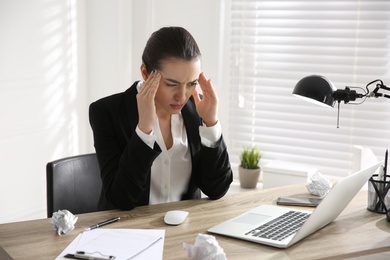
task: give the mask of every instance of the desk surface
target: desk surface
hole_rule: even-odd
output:
[[[0,224],[0,244],[14,259],[53,259],[63,251],[84,228],[110,218],[120,216],[122,220],[105,227],[113,228],[166,229],[163,259],[188,259],[182,247],[182,242],[193,244],[198,233],[207,233],[207,229],[223,221],[238,215],[252,208],[262,204],[275,204],[276,197],[293,195],[304,196],[308,195],[303,184],[270,189],[249,191],[237,194],[229,194],[220,200],[214,201],[206,199],[178,202],[156,205],[139,207],[130,211],[108,211],[78,215],[78,219],[75,230],[66,235],[58,236],[52,229],[48,219],[44,219],[4,224]],[[390,251],[390,223],[386,221],[385,215],[374,213],[367,210],[367,191],[361,190],[358,194],[336,220],[327,226],[287,249],[280,249],[227,237],[215,235],[220,245],[224,250],[228,259],[292,259],[341,259]],[[163,223],[163,218],[166,210],[181,209],[191,212],[183,224],[178,226],[168,226]]]

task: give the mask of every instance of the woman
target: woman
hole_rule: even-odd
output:
[[[90,105],[89,115],[94,137],[94,143],[101,171],[103,186],[98,207],[99,211],[117,208],[127,210],[137,206],[189,199],[201,198],[201,191],[211,199],[218,199],[226,194],[233,178],[226,146],[223,140],[217,114],[218,100],[211,83],[201,71],[200,52],[196,42],[188,31],[179,27],[165,27],[153,33],[147,43],[142,56],[141,73],[144,81],[137,81],[124,92],[100,99]],[[196,87],[199,83],[204,97],[200,100]]]

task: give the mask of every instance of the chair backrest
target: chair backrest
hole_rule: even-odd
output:
[[[50,218],[55,211],[66,209],[74,214],[78,214],[98,211],[97,210],[99,198],[102,187],[102,182],[100,176],[100,171],[96,155],[94,152],[91,154],[87,154],[64,158],[47,163],[46,171],[47,204],[47,216]]]

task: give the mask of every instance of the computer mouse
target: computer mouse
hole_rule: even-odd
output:
[[[173,210],[167,212],[164,217],[164,222],[169,225],[178,225],[184,222],[187,217],[189,213],[189,212],[181,210]]]

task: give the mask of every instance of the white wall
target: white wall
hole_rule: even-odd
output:
[[[87,130],[83,121],[87,120],[85,111],[86,91],[84,41],[85,43],[83,28],[79,23],[84,23],[76,10],[83,12],[83,4],[72,1],[60,0],[47,1],[41,0],[32,1],[26,0],[1,0],[0,5],[0,122],[0,222],[7,222],[46,216],[46,181],[45,168],[48,161],[69,155],[83,152],[86,148]]]
[[[41,0],[0,0],[0,193],[0,223],[46,217],[46,162],[64,157],[93,151],[91,131],[88,120],[88,107],[91,102],[101,97],[124,90],[134,81],[140,79],[139,67],[141,63],[141,54],[146,41],[152,32],[160,27],[173,25],[186,27],[196,38],[203,54],[203,69],[206,75],[212,79],[220,98],[220,111],[228,109],[222,85],[221,48],[223,43],[221,37],[223,0],[192,0],[188,1],[176,0]],[[223,127],[225,112],[220,114]]]
[[[87,104],[105,96],[124,91],[130,84],[132,80],[130,74],[132,62],[132,56],[131,51],[133,47],[132,40],[132,3],[135,1],[121,0],[107,0],[101,1],[87,0],[86,5],[87,49],[86,47],[88,62],[87,70],[88,80],[88,95]],[[87,124],[88,132],[88,147],[94,152],[92,133],[88,120]]]

